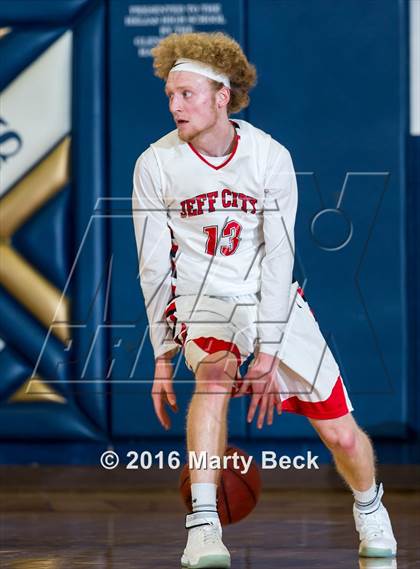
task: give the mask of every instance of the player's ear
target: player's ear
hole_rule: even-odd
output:
[[[225,86],[224,86],[218,90],[216,94],[216,101],[218,108],[222,108],[227,106],[230,100],[230,89],[229,89]]]

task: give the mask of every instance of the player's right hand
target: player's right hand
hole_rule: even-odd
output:
[[[277,370],[280,360],[275,356],[261,352],[259,352],[251,363],[239,389],[238,394],[240,396],[250,391],[251,399],[247,416],[247,421],[252,422],[259,406],[257,424],[257,428],[262,429],[265,419],[267,419],[267,425],[272,425],[275,410],[281,415],[281,400],[277,380]]]
[[[165,407],[167,404],[174,412],[178,412],[178,408],[175,393],[173,389],[173,380],[172,363],[170,359],[166,357],[156,358],[155,365],[155,369],[154,380],[152,388],[152,398],[155,412],[161,425],[167,430],[169,430],[171,426],[171,421]]]

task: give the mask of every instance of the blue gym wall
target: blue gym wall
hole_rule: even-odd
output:
[[[0,0],[0,26],[12,29],[0,42],[0,92],[8,86],[68,29],[73,31],[71,146],[71,174],[66,187],[13,233],[12,246],[70,299],[69,339],[58,338],[0,281],[0,463],[97,463],[100,451],[110,445],[122,449],[182,449],[186,407],[192,390],[192,377],[180,360],[175,381],[180,410],[169,433],[164,433],[155,417],[150,396],[153,362],[140,286],[131,214],[132,171],[138,154],[173,127],[161,81],[153,76],[151,58],[147,56],[148,38],[193,25],[199,31],[225,30],[239,41],[258,70],[258,84],[251,94],[251,105],[239,116],[272,134],[291,151],[299,181],[299,208],[296,226],[296,275],[337,358],[360,424],[375,438],[380,459],[389,463],[420,462],[417,368],[419,364],[419,279],[417,263],[420,142],[408,132],[408,5],[403,0],[224,0],[207,13],[201,2],[137,2],[126,0]],[[285,414],[261,431],[245,423],[246,399],[232,400],[229,419],[230,438],[245,449],[276,448],[292,453],[310,448],[328,459],[305,418]],[[191,7],[170,21],[153,13],[153,6]],[[35,370],[46,392],[21,394]],[[0,133],[0,175],[13,158],[1,155],[5,128]],[[0,118],[13,130],[0,110]],[[12,193],[20,180],[5,193]]]

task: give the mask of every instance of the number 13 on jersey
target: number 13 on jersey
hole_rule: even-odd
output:
[[[240,235],[243,227],[235,220],[227,220],[223,228],[220,236],[218,235],[219,229],[218,225],[212,225],[203,227],[203,232],[207,234],[207,239],[205,247],[205,252],[210,255],[215,255],[221,238],[226,237],[229,239],[228,244],[220,246],[220,253],[226,257],[235,253],[241,240]]]

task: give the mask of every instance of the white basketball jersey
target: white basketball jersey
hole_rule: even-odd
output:
[[[134,221],[140,258],[140,275],[151,327],[160,321],[164,305],[172,295],[202,294],[220,296],[234,296],[252,293],[261,293],[260,315],[262,320],[275,318],[277,328],[272,333],[277,338],[287,314],[293,263],[293,228],[297,201],[296,182],[292,163],[287,149],[268,135],[245,121],[235,119],[236,137],[231,154],[215,166],[213,159],[201,155],[192,145],[179,139],[176,129],[151,145],[138,160],[135,168],[133,202],[134,210],[147,210],[147,215],[135,215]],[[152,330],[151,335],[156,354],[161,351],[159,347],[163,332],[154,334]],[[169,266],[173,275],[166,276]]]
[[[175,261],[176,269],[176,294],[240,295],[259,291],[261,274],[260,265],[263,252],[263,238],[261,212],[264,199],[265,178],[271,136],[243,121],[236,121],[236,138],[232,152],[219,166],[215,166],[207,159],[198,153],[190,144],[180,141],[175,130],[152,145],[161,174],[163,200],[168,209],[169,223],[177,250]]]

